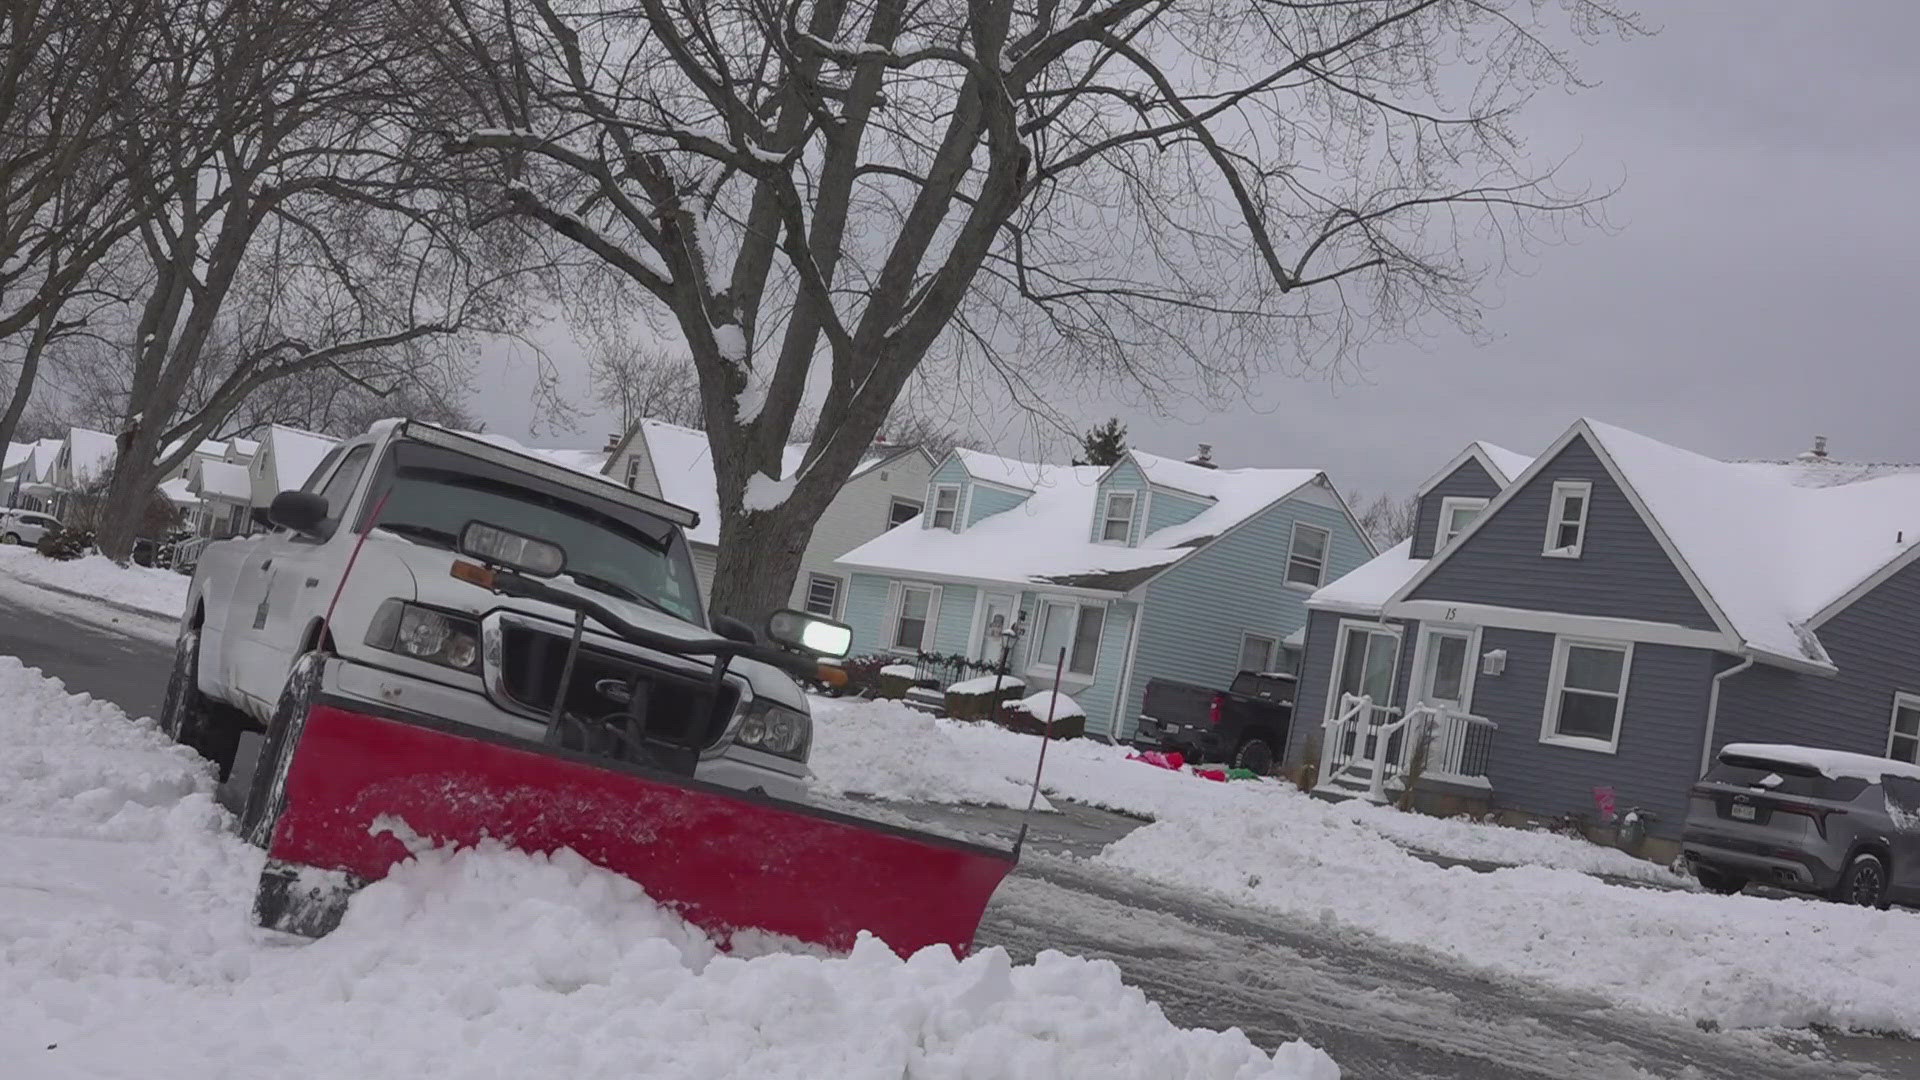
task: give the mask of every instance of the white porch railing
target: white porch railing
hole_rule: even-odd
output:
[[[1410,772],[1422,743],[1427,746],[1422,775],[1439,781],[1485,787],[1496,723],[1486,718],[1429,704],[1419,704],[1403,716],[1398,708],[1375,706],[1370,696],[1342,694],[1336,714],[1325,722],[1320,775],[1325,781],[1363,764],[1370,766],[1365,777],[1371,801],[1386,802],[1386,785]]]

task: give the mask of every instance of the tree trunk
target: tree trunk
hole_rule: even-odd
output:
[[[792,498],[775,509],[722,517],[719,550],[709,606],[712,614],[724,614],[740,620],[759,633],[771,614],[790,605],[790,595],[810,535],[826,504],[807,506]]]
[[[96,527],[95,543],[101,553],[123,565],[129,562],[149,505],[156,496],[157,487],[163,476],[156,462],[159,449],[156,436],[147,433],[155,429],[142,423],[130,437],[120,440]]]

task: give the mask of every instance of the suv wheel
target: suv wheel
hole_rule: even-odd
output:
[[[1234,767],[1245,769],[1261,776],[1269,775],[1274,765],[1275,755],[1272,746],[1262,738],[1254,737],[1241,744],[1234,757],[1233,762]]]
[[[0,537],[0,542],[9,545],[22,545],[21,537],[17,533],[9,532]]]
[[[1694,875],[1703,888],[1712,893],[1719,895],[1733,895],[1741,892],[1749,882],[1747,878],[1708,866],[1696,864],[1694,868]]]
[[[1885,862],[1879,855],[1863,852],[1852,857],[1835,888],[1833,898],[1841,902],[1862,906],[1884,908],[1888,905],[1888,876]]]

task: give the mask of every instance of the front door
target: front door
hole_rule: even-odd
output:
[[[1422,651],[1424,656],[1415,697],[1416,701],[1437,706],[1451,711],[1464,712],[1468,710],[1470,687],[1470,666],[1472,651],[1472,635],[1470,631],[1437,628],[1426,630]]]
[[[1011,594],[987,594],[984,599],[981,626],[974,645],[972,660],[995,665],[1002,659],[1002,648],[1006,641],[1005,632],[1013,624],[1016,599]]]

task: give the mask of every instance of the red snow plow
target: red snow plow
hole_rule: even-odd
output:
[[[576,616],[545,735],[537,740],[371,699],[351,660],[310,656],[290,683],[268,732],[241,827],[269,853],[254,906],[260,925],[316,937],[337,926],[352,892],[411,856],[410,843],[465,846],[491,839],[530,853],[568,849],[639,884],[653,897],[723,941],[735,931],[756,930],[844,951],[867,929],[903,955],[941,943],[965,954],[992,893],[1017,861],[1017,848],[1002,850],[890,826],[815,806],[703,782],[692,777],[702,751],[733,718],[734,696],[721,690],[729,662],[740,657],[814,673],[821,653],[845,652],[845,629],[790,612],[775,616],[767,646],[730,637],[684,639],[635,625],[604,606],[495,561],[454,563],[453,575],[503,595],[570,608]],[[677,681],[673,694],[652,693],[637,681],[627,687],[620,715],[591,718],[567,713],[569,681],[598,673],[583,652],[581,631],[590,617],[597,631],[677,662],[654,669],[653,677]],[[674,702],[686,716],[647,716],[649,703]]]

